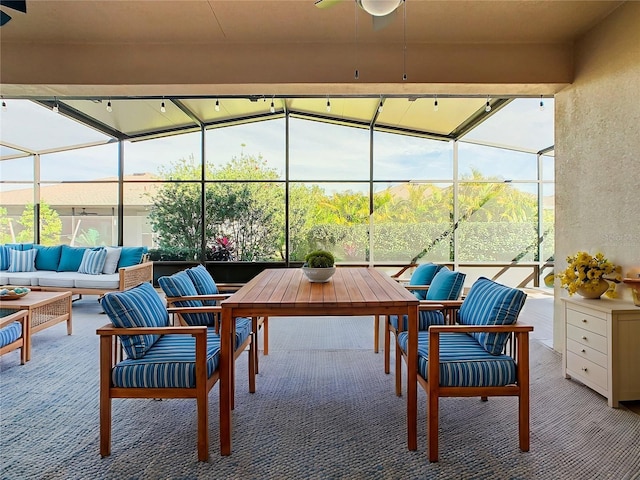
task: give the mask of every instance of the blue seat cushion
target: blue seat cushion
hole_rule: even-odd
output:
[[[0,329],[0,348],[10,344],[14,342],[22,336],[22,324],[16,321],[11,323]],[[15,314],[15,309],[10,312]]]
[[[210,295],[220,293],[214,280],[207,270],[203,265],[197,265],[196,267],[188,268],[186,271],[194,286],[198,294],[203,295]],[[204,300],[203,305],[215,305],[218,303],[214,300]]]
[[[459,311],[458,320],[461,325],[511,325],[516,322],[520,311],[526,299],[527,295],[520,290],[497,283],[484,277],[480,277],[472,286]],[[509,336],[508,333],[483,333],[472,334],[487,352],[496,355],[501,353]]]
[[[236,340],[235,349],[239,348],[249,336],[252,330],[252,321],[250,318],[238,317],[236,319]]]
[[[450,270],[444,265],[435,275],[431,281],[429,289],[426,293],[426,300],[457,300],[460,296],[466,276],[464,273]]]
[[[482,387],[497,386],[503,386],[516,383],[517,366],[513,358],[505,354],[493,355],[487,352],[472,336],[465,333],[441,333],[439,359],[440,363],[439,374],[439,385],[449,387],[459,387],[478,386]],[[418,374],[428,381],[428,374],[429,332],[418,332]],[[408,332],[401,332],[398,336],[398,341],[402,350],[406,353],[408,337]]]
[[[122,328],[141,327],[165,327],[169,325],[169,317],[166,307],[150,283],[147,282],[125,291],[106,293],[102,299],[102,306],[114,326]],[[145,354],[161,336],[149,334],[150,335],[126,335],[120,336],[121,342],[128,358],[135,359],[142,358]]]
[[[195,338],[190,335],[176,335],[168,334],[160,337],[142,358],[135,359],[129,358],[117,364],[112,371],[112,380],[115,387],[136,388],[192,388],[196,387],[195,376]],[[207,369],[207,377],[210,378],[219,367],[220,337],[211,329],[207,329],[207,353],[206,357]]]
[[[433,263],[426,263],[418,266],[414,271],[409,281],[409,285],[429,285],[436,274],[443,266]],[[426,291],[419,291],[417,290],[413,292],[416,297],[421,300],[426,300]]]
[[[443,313],[440,311],[419,311],[418,322],[418,329],[421,331],[428,330],[429,326],[434,325],[444,325],[445,321]],[[398,331],[398,315],[389,315],[389,323]],[[402,331],[408,331],[408,316],[403,314],[403,322]]]

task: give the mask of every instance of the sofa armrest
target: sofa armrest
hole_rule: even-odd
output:
[[[151,282],[153,279],[153,262],[147,261],[139,264],[127,267],[123,267],[119,269],[119,290],[122,291],[136,286],[145,282]]]

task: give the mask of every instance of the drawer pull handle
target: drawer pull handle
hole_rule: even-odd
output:
[[[583,367],[580,369],[584,372],[586,372],[589,370],[585,367]]]
[[[582,340],[585,340],[586,342],[587,338],[586,336],[582,336],[582,338],[581,336]]]

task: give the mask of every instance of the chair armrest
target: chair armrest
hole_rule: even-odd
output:
[[[418,307],[419,311],[424,311],[443,310],[446,308],[444,304],[432,301],[427,302],[421,301]]]
[[[207,330],[207,326],[182,326],[152,327],[126,327],[128,328],[115,327],[111,324],[108,324],[96,330],[97,335],[102,336],[138,335],[148,335],[185,334],[196,336],[199,335],[204,335],[206,338]]]
[[[408,284],[403,284],[402,286],[408,290],[414,291],[428,291],[430,286],[431,285],[411,285],[407,283]]]
[[[169,314],[194,313],[221,313],[223,307],[219,306],[203,306],[199,307],[171,307],[167,309]]]
[[[218,289],[221,293],[226,292],[233,293],[237,291],[245,285],[245,283],[216,283],[216,285]]]
[[[166,300],[169,305],[171,305],[176,302],[182,301],[195,300],[199,301],[214,300],[224,300],[228,298],[233,294],[229,293],[220,293],[218,294],[207,294],[186,296],[170,297],[166,297]]]
[[[417,266],[417,264],[412,264],[414,263],[403,266],[398,272],[394,273],[396,274],[391,275],[391,279],[392,278],[397,280],[405,271],[409,269]]]
[[[19,310],[6,316],[0,318],[0,328],[3,328],[16,321],[22,322],[23,332],[25,331],[26,320],[28,316],[28,310]]]
[[[429,327],[429,333],[437,334],[446,332],[453,333],[480,333],[484,332],[491,333],[528,333],[534,330],[533,326],[518,324],[517,323],[512,325],[433,325]]]

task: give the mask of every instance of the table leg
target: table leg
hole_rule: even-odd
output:
[[[408,307],[408,333],[407,358],[407,434],[408,449],[412,451],[417,450],[417,374],[418,320],[418,305]]]
[[[231,369],[233,361],[233,346],[231,341],[232,321],[232,309],[222,307],[221,326],[220,373],[219,388],[220,398],[219,402],[220,428],[220,445],[221,455],[231,455],[232,433],[232,401],[233,388],[231,375],[232,373]]]

